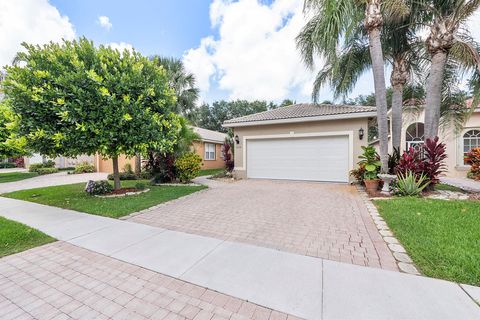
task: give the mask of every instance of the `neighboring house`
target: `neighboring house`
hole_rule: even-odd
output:
[[[202,138],[198,141],[194,141],[192,145],[192,151],[196,152],[202,159],[202,169],[224,168],[225,164],[223,160],[223,144],[227,136],[226,134],[219,132],[196,127],[192,127],[195,132]],[[94,163],[98,172],[106,172],[110,173],[113,172],[112,161],[111,159],[102,159],[98,154],[95,158]],[[119,168],[121,172],[125,165],[125,164],[129,163],[134,171],[136,168],[136,157],[128,158],[124,156],[119,156]]]
[[[213,169],[226,167],[225,166],[223,155],[223,144],[227,136],[226,134],[219,132],[201,128],[197,127],[192,127],[195,132],[201,137],[201,140],[193,142],[193,149],[197,154],[201,156],[203,161],[202,165],[202,169]]]
[[[69,168],[74,167],[78,164],[83,162],[94,163],[95,156],[82,155],[75,158],[66,157],[60,156],[52,159],[55,163],[55,167],[60,168]],[[28,168],[32,164],[36,164],[44,162],[50,158],[48,158],[43,156],[37,153],[33,153],[30,157],[24,157],[25,167]]]
[[[361,147],[368,145],[368,119],[377,116],[375,107],[361,106],[316,104],[296,104],[280,108],[225,121],[223,126],[234,129],[235,149],[235,176],[243,178],[255,178],[347,182],[352,180],[349,173],[355,166],[362,151]]]
[[[453,126],[441,126],[439,133],[439,138],[441,142],[445,143],[447,156],[446,162],[447,170],[445,174],[448,177],[465,177],[470,167],[465,163],[464,158],[467,152],[476,147],[480,147],[480,108],[476,108],[461,130],[457,132]],[[424,135],[424,109],[415,114],[404,113],[403,120],[401,142],[401,152],[407,150],[411,147],[418,148],[423,145]],[[371,144],[378,148],[379,143],[376,141]],[[389,142],[389,152],[392,151],[391,139]],[[470,107],[473,100],[469,100],[466,104]]]

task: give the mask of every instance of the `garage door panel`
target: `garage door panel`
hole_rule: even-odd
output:
[[[348,182],[348,159],[349,149],[348,136],[329,137],[295,138],[247,140],[247,177],[252,178],[283,179],[325,181]]]

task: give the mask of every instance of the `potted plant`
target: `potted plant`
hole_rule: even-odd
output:
[[[377,191],[379,184],[378,174],[380,170],[381,166],[381,161],[380,163],[379,157],[374,147],[370,146],[362,146],[363,154],[358,157],[362,160],[357,164],[364,167],[364,176],[363,176],[366,189],[369,194],[373,194]]]

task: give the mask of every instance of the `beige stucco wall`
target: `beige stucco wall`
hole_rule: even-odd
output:
[[[274,135],[288,135],[293,137],[297,134],[333,133],[335,132],[342,133],[347,131],[351,132],[353,138],[352,155],[350,155],[352,165],[350,169],[353,169],[358,161],[358,157],[362,152],[361,146],[368,145],[368,136],[367,132],[368,126],[368,118],[359,118],[357,119],[333,120],[309,122],[278,124],[255,126],[238,127],[234,128],[234,135],[238,135],[240,143],[235,145],[235,175],[240,178],[245,178],[248,168],[245,168],[244,150],[245,146],[244,137]],[[358,132],[360,128],[364,129],[366,135],[360,141]]]
[[[104,159],[100,156],[98,154],[95,158],[95,165],[98,173],[99,172],[113,173],[113,164],[112,159]],[[129,163],[131,166],[133,171],[135,171],[136,167],[136,160],[135,162],[136,157],[131,157],[129,158],[124,155],[120,155],[118,158],[119,169],[121,173],[122,171],[123,173],[125,164]]]
[[[198,154],[202,159],[202,169],[214,169],[221,168],[225,167],[225,164],[223,160],[222,153],[222,144],[218,143],[215,143],[215,160],[205,160],[205,143],[212,143],[214,142],[195,141],[193,144],[193,148],[194,152]]]
[[[446,158],[447,171],[445,175],[448,177],[465,177],[469,169],[469,166],[463,164],[463,136],[466,131],[473,129],[480,129],[480,112],[475,112],[464,125],[464,129],[459,132],[455,132],[455,127],[452,125],[447,125],[440,128],[439,137],[441,142],[446,143],[447,160]],[[409,125],[416,122],[424,122],[424,113],[423,111],[417,115],[405,114],[404,117],[402,129],[402,141],[401,145],[402,151],[406,149],[406,131]]]

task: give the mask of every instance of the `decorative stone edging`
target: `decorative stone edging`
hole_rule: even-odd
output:
[[[102,198],[112,198],[123,197],[128,196],[137,195],[148,192],[151,190],[149,189],[144,189],[144,190],[133,192],[127,192],[123,194],[104,195],[95,195],[95,197]]]
[[[195,183],[184,183],[186,184],[180,183],[156,183],[158,184],[154,184],[154,186],[201,186],[201,184]]]
[[[420,273],[414,265],[412,260],[406,252],[404,248],[395,237],[384,220],[379,214],[377,209],[370,199],[368,195],[362,187],[358,185],[356,185],[358,191],[362,198],[362,199],[380,234],[390,250],[395,260],[400,271],[406,273],[416,275],[420,275]]]

